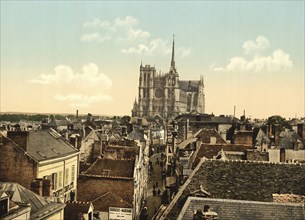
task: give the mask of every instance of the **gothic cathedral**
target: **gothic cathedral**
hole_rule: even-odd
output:
[[[165,74],[157,73],[155,68],[148,65],[143,66],[141,62],[140,70],[138,102],[135,100],[132,111],[132,117],[138,117],[159,115],[165,119],[177,116],[180,113],[187,113],[192,112],[205,113],[205,105],[204,82],[202,77],[198,80],[179,80],[179,75],[176,68],[174,56],[174,40],[173,40],[171,64],[169,72]]]

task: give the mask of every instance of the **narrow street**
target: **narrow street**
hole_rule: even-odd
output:
[[[161,205],[161,195],[163,194],[164,188],[162,181],[162,167],[160,162],[161,162],[161,152],[154,154],[150,157],[150,160],[152,164],[153,169],[149,174],[148,190],[147,195],[147,204],[146,204],[148,211],[148,219],[151,219],[153,216],[158,210]],[[155,194],[154,191],[154,185],[155,187]]]

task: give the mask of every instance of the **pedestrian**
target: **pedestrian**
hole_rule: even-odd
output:
[[[157,192],[157,193],[159,197],[161,192],[159,188]]]
[[[155,183],[154,182],[153,187],[154,191],[156,187]]]
[[[154,213],[155,215],[157,212],[157,208],[155,206]]]
[[[156,187],[158,187],[158,182],[156,182]]]

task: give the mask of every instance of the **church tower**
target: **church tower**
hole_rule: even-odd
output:
[[[171,59],[169,71],[164,74],[160,72],[158,75],[154,66],[140,64],[140,71],[138,93],[138,102],[135,100],[132,111],[132,116],[141,117],[159,115],[165,119],[174,117],[180,113],[187,113],[195,111],[199,113],[205,113],[205,105],[204,82],[203,77],[200,77],[200,80],[180,80],[175,61],[175,39],[173,35]]]

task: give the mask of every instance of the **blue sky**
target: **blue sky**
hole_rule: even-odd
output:
[[[223,114],[232,114],[234,105],[237,105],[237,114],[242,114],[243,110],[253,117],[267,117],[274,114],[279,114],[285,117],[304,116],[304,1],[219,1],[215,2],[203,1],[68,1],[1,1],[1,111],[74,113],[78,108],[81,113],[117,115],[129,114],[137,92],[140,63],[154,65],[158,71],[167,72],[170,64],[172,35],[175,34],[176,50],[176,64],[181,79],[199,79],[200,75],[204,75],[206,88],[206,113]]]

